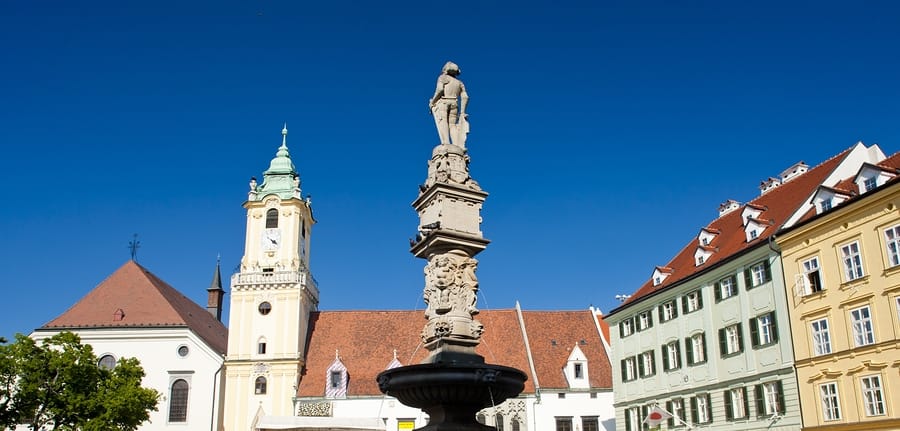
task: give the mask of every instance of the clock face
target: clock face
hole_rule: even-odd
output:
[[[261,240],[263,250],[276,250],[280,246],[281,240],[280,229],[276,228],[268,228],[263,231]]]

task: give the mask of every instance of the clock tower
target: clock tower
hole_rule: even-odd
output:
[[[311,229],[314,223],[310,199],[302,199],[299,176],[291,159],[286,142],[287,126],[282,131],[282,143],[263,176],[262,184],[252,177],[247,200],[243,206],[247,210],[245,248],[239,273],[232,275],[228,347],[225,362],[225,390],[223,426],[226,431],[243,431],[252,429],[261,416],[293,416],[293,402],[303,361],[310,312],[317,310],[319,293],[309,268],[309,250]]]

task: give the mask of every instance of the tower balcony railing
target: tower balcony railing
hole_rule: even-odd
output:
[[[231,282],[232,287],[239,286],[253,288],[263,288],[279,284],[299,284],[318,297],[317,281],[306,270],[302,269],[299,271],[279,271],[267,272],[237,273],[232,275]]]

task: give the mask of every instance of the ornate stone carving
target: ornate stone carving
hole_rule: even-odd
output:
[[[434,148],[432,156],[428,163],[428,176],[423,187],[426,189],[437,183],[447,183],[461,185],[470,189],[480,191],[481,189],[477,182],[469,175],[469,170],[468,166],[470,159],[468,155],[464,149],[456,146],[448,145],[440,145]]]
[[[471,340],[477,342],[483,331],[483,325],[472,317],[480,311],[476,308],[478,283],[475,273],[478,261],[461,251],[456,250],[446,253],[432,255],[424,270],[426,282],[423,296],[426,304],[425,317],[429,320],[423,331],[422,337],[426,344],[437,339],[448,338]]]

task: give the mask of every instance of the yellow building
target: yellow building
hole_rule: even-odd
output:
[[[854,176],[833,182],[830,187],[820,186],[808,202],[809,210],[795,226],[778,234],[776,241],[782,252],[783,266],[788,287],[790,325],[794,350],[804,430],[900,430],[900,210],[900,154],[896,154],[877,164],[864,164]]]

